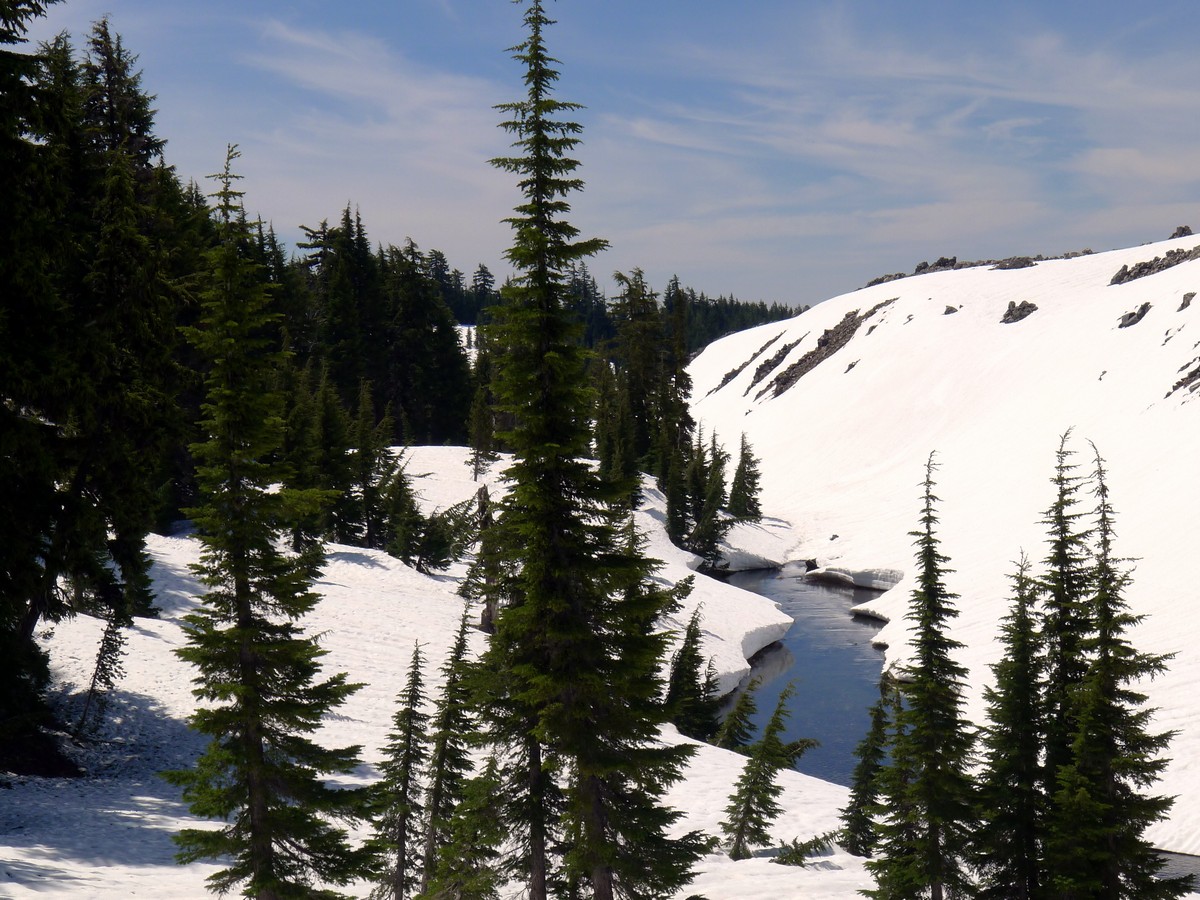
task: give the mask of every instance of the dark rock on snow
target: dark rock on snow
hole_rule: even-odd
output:
[[[1038,309],[1037,305],[1029,301],[1022,301],[1020,304],[1010,301],[1007,309],[1001,320],[1001,324],[1010,324],[1018,322],[1027,317]]]

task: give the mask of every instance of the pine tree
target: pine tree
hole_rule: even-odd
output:
[[[526,98],[500,106],[519,155],[493,160],[496,166],[517,176],[524,199],[508,220],[516,235],[506,257],[517,269],[487,340],[497,353],[496,398],[513,425],[503,436],[514,456],[506,475],[512,486],[486,539],[495,564],[481,585],[500,607],[492,642],[483,660],[480,707],[489,738],[500,753],[505,802],[499,813],[515,839],[514,867],[531,900],[545,900],[556,881],[604,900],[620,896],[668,897],[687,882],[701,846],[697,836],[671,840],[666,834],[678,815],[662,805],[662,791],[679,778],[690,747],[661,747],[655,742],[663,719],[658,670],[666,639],[654,624],[678,599],[649,580],[654,567],[624,534],[626,522],[610,507],[611,494],[588,461],[590,399],[578,329],[565,308],[565,278],[570,266],[603,249],[604,240],[578,240],[578,231],[563,218],[570,208],[566,196],[582,187],[569,154],[577,144],[580,125],[557,118],[578,106],[551,97],[557,74],[543,40],[549,22],[540,0],[530,0],[525,11],[526,40],[513,50],[525,71]],[[558,871],[551,858],[554,841],[565,841]]]
[[[671,663],[665,702],[666,712],[681,734],[699,740],[706,741],[712,738],[718,729],[717,715],[719,700],[705,675],[705,665],[701,650],[701,608],[697,607],[689,619],[680,644]],[[692,579],[688,578],[689,588]]]
[[[1073,454],[1067,447],[1070,430],[1060,438],[1052,482],[1055,487],[1055,499],[1042,520],[1048,530],[1048,552],[1044,562],[1046,571],[1041,584],[1044,609],[1041,629],[1044,636],[1046,660],[1046,742],[1045,751],[1046,793],[1053,796],[1057,770],[1071,761],[1071,743],[1077,728],[1072,695],[1083,679],[1087,663],[1081,647],[1092,631],[1086,599],[1090,586],[1089,531],[1081,522],[1085,514],[1079,508],[1079,493],[1085,480],[1074,472],[1078,468],[1071,460]]]
[[[325,749],[309,739],[327,713],[358,688],[340,674],[318,681],[322,651],[313,638],[304,636],[298,622],[319,600],[310,588],[323,562],[318,547],[288,556],[278,544],[296,512],[313,499],[278,485],[288,479],[276,461],[281,442],[281,401],[274,389],[283,354],[270,344],[271,300],[250,257],[251,230],[244,219],[232,167],[238,151],[230,147],[216,194],[219,244],[210,254],[200,325],[188,335],[209,363],[203,427],[208,440],[193,448],[200,462],[201,506],[191,511],[204,548],[197,572],[207,587],[202,608],[185,618],[188,644],[177,653],[197,668],[195,695],[209,704],[191,716],[191,727],[213,739],[192,769],[167,773],[195,815],[224,820],[216,829],[184,829],[177,837],[179,861],[220,860],[228,865],[208,878],[210,889],[222,894],[240,884],[243,895],[266,900],[288,896],[334,897],[324,885],[343,885],[359,873],[366,859],[329,820],[356,818],[361,801],[355,791],[333,789],[322,780],[328,774],[349,772],[357,763],[358,747]]]
[[[840,842],[848,852],[858,856],[869,857],[873,855],[878,838],[876,826],[876,818],[882,786],[881,781],[887,758],[889,695],[893,689],[886,672],[880,681],[880,697],[870,709],[870,725],[867,733],[855,749],[856,763],[851,775],[850,795],[847,807],[840,812],[843,825]]]
[[[491,756],[481,774],[464,782],[462,799],[455,808],[446,826],[446,842],[439,850],[433,876],[421,896],[430,900],[499,900],[499,888],[503,882],[501,848],[508,837],[502,819],[495,814],[496,800],[503,788],[500,770],[495,758]]]
[[[758,741],[750,748],[747,761],[726,809],[726,818],[721,824],[731,858],[736,860],[748,858],[752,847],[771,843],[769,827],[782,810],[777,799],[782,790],[776,780],[778,772],[793,766],[801,755],[817,743],[812,738],[785,742],[781,737],[788,715],[787,705],[794,693],[794,686],[790,684],[781,692],[774,711]]]
[[[917,580],[908,617],[913,624],[914,659],[903,686],[904,706],[899,712],[898,738],[891,748],[893,763],[910,771],[902,797],[890,797],[893,807],[880,835],[901,832],[914,838],[897,847],[895,840],[881,840],[881,855],[867,864],[879,879],[883,898],[895,896],[885,889],[890,870],[904,870],[927,887],[931,900],[966,896],[971,890],[967,852],[974,816],[972,785],[969,776],[973,737],[962,710],[966,671],[951,656],[962,645],[945,635],[948,622],[958,614],[953,605],[954,595],[944,586],[947,558],[940,552],[933,490],[934,454],[926,462],[921,528],[912,533],[917,549]]]
[[[1047,800],[1041,757],[1046,726],[1043,690],[1045,664],[1035,618],[1036,586],[1029,574],[1029,563],[1023,555],[1014,576],[1012,606],[999,631],[1005,654],[993,667],[995,684],[984,689],[989,721],[982,734],[983,769],[978,788],[979,826],[974,839],[981,897],[1003,900],[1030,900],[1043,896],[1043,846]]]
[[[1055,895],[1067,899],[1099,897],[1126,900],[1134,898],[1178,898],[1192,891],[1192,876],[1161,877],[1164,862],[1144,836],[1145,829],[1168,815],[1174,798],[1143,794],[1159,777],[1168,762],[1162,756],[1174,732],[1151,733],[1148,729],[1155,710],[1144,706],[1147,697],[1131,686],[1165,671],[1171,656],[1138,652],[1125,635],[1143,619],[1129,611],[1123,595],[1131,574],[1114,554],[1115,527],[1104,462],[1093,445],[1095,466],[1091,481],[1096,499],[1089,619],[1095,628],[1082,644],[1088,668],[1073,695],[1076,729],[1071,746],[1072,762],[1058,769],[1046,845],[1046,864]]]
[[[753,718],[757,712],[756,693],[761,684],[761,678],[755,676],[738,695],[733,707],[722,722],[713,741],[714,745],[720,748],[743,752],[752,744],[754,733]]]
[[[425,836],[423,832],[424,812],[422,779],[428,756],[428,715],[423,709],[425,698],[422,668],[424,661],[418,643],[413,649],[402,699],[396,712],[381,766],[382,780],[372,791],[376,823],[375,848],[384,858],[379,884],[371,894],[377,900],[402,900],[413,895],[423,879]]]
[[[428,790],[426,796],[427,819],[423,857],[425,861],[421,888],[424,893],[435,878],[442,853],[450,843],[448,832],[455,810],[464,800],[465,783],[471,770],[471,764],[467,743],[474,726],[470,710],[471,697],[467,677],[469,664],[467,660],[468,611],[465,606],[453,646],[442,671],[444,682],[431,722],[431,747],[428,764]]]
[[[742,521],[756,522],[761,520],[762,514],[759,500],[760,484],[760,475],[759,464],[744,433],[742,433],[738,464],[730,487],[727,508],[731,516]]]

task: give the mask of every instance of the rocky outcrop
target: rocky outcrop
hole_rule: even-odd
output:
[[[817,341],[816,347],[781,372],[755,396],[756,401],[771,391],[773,397],[778,397],[792,387],[806,374],[848,344],[862,324],[877,312],[894,302],[897,298],[892,298],[871,308],[867,313],[859,315],[858,310],[847,312],[839,323],[832,328],[825,331]]]
[[[1151,307],[1150,302],[1144,302],[1138,310],[1122,315],[1119,321],[1118,328],[1124,328],[1129,327],[1138,323],[1142,320]]]
[[[739,375],[753,362],[774,343],[782,336],[778,334],[771,338],[763,345],[750,357],[734,369],[726,373],[719,384],[714,388],[708,392],[708,396],[723,388]]]
[[[1011,270],[1031,267],[1037,264],[1032,257],[1025,256],[1011,257],[997,262],[992,266],[993,270]]]
[[[1178,380],[1166,395],[1167,398],[1177,391],[1183,389],[1193,392],[1200,388],[1200,358],[1181,367],[1181,370],[1190,368],[1182,378]]]
[[[808,336],[809,332],[800,338],[784,345],[773,355],[758,366],[755,371],[750,384],[744,392],[743,396],[748,395],[750,391],[781,364],[788,354]]]
[[[1186,309],[1190,306],[1191,302],[1196,296],[1196,292],[1188,292],[1183,296],[1181,304],[1177,311],[1182,311]]]
[[[1182,225],[1177,227],[1170,237],[1174,239],[1193,235],[1192,229],[1186,225]]]
[[[958,308],[953,306],[947,305],[944,310],[943,315],[948,315],[957,313],[959,310]]]
[[[1029,301],[1022,301],[1020,304],[1010,301],[1006,311],[1001,320],[1001,324],[1012,324],[1020,321],[1030,315],[1038,309],[1037,305]]]
[[[1156,257],[1152,260],[1136,263],[1132,266],[1125,265],[1111,278],[1110,285],[1118,285],[1161,272],[1180,264],[1200,258],[1200,245],[1189,250],[1177,249],[1168,251],[1161,257]]]

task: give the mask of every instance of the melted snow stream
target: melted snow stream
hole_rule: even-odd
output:
[[[728,577],[729,583],[772,599],[795,621],[783,639],[754,657],[752,674],[763,678],[757,696],[758,714],[754,722],[760,729],[771,715],[780,693],[789,681],[796,682],[785,738],[811,737],[820,740],[820,746],[807,752],[795,765],[800,772],[848,786],[854,763],[853,752],[869,725],[868,709],[876,700],[884,655],[870,644],[879,629],[879,622],[853,617],[849,609],[877,592],[808,579],[803,563],[791,563],[780,569],[737,573]]]

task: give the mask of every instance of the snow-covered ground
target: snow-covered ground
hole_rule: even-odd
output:
[[[195,705],[190,692],[192,671],[172,653],[183,643],[179,619],[196,606],[201,589],[188,567],[198,559],[198,542],[187,535],[149,539],[161,618],[138,620],[128,638],[127,674],[113,698],[103,741],[78,748],[78,759],[89,771],[83,779],[6,778],[0,791],[0,897],[200,898],[213,865],[175,865],[171,833],[198,823],[158,772],[188,765],[204,746],[184,721]],[[415,641],[422,645],[430,687],[435,689],[463,607],[455,589],[463,568],[427,578],[380,552],[333,545],[319,588],[324,598],[306,624],[329,651],[325,666],[365,685],[326,724],[329,744],[362,744],[364,762],[355,781],[372,782]],[[745,658],[785,633],[791,622],[768,600],[701,576],[689,600],[668,624],[680,633],[696,604],[704,604],[705,652],[715,659],[724,688],[732,688],[748,670]],[[704,860],[695,887],[713,900],[793,896],[850,896],[867,882],[859,860],[837,852],[802,870],[755,860],[734,864],[716,853]],[[684,781],[672,790],[669,802],[686,812],[680,830],[702,829],[716,835],[742,757],[701,745]],[[805,839],[835,828],[846,790],[797,773],[784,773],[786,813],[775,828],[779,840]],[[88,678],[103,623],[80,616],[45,631],[60,700],[70,709]],[[447,506],[475,493],[462,448],[414,448],[407,463],[428,509]],[[662,498],[650,488],[638,518],[649,539],[648,552],[665,563],[659,574],[673,583],[691,574],[696,559],[670,545],[664,536]],[[785,548],[782,522],[738,530],[747,560],[780,561],[770,554]],[[486,638],[473,631],[471,649],[477,653]],[[494,489],[500,464],[490,473]],[[686,741],[672,731],[667,739]]]
[[[737,527],[729,537],[729,556],[738,568],[791,559],[814,559],[833,575],[890,589],[869,607],[891,621],[881,634],[893,662],[907,655],[904,613],[911,587],[912,547],[924,461],[936,449],[943,549],[951,558],[950,588],[961,595],[955,633],[971,672],[973,714],[981,713],[978,693],[997,654],[996,624],[1007,606],[1007,576],[1022,548],[1035,561],[1043,554],[1042,514],[1053,498],[1050,481],[1058,437],[1070,427],[1079,465],[1089,467],[1091,439],[1107,459],[1122,555],[1139,558],[1128,600],[1147,619],[1131,636],[1142,649],[1177,653],[1169,674],[1148,686],[1161,729],[1178,729],[1163,790],[1179,796],[1173,816],[1150,834],[1161,848],[1200,854],[1200,703],[1192,686],[1200,672],[1192,515],[1200,505],[1200,479],[1194,469],[1200,440],[1197,397],[1171,386],[1200,364],[1200,303],[1180,310],[1185,294],[1200,289],[1200,260],[1116,287],[1108,282],[1120,267],[1200,244],[1200,238],[1185,239],[1000,272],[985,268],[943,272],[888,283],[829,300],[797,318],[728,337],[709,348],[692,364],[696,415],[732,449],[744,430],[762,461],[764,525]],[[194,539],[182,536],[151,540],[162,618],[138,621],[129,639],[128,673],[115,696],[105,741],[78,750],[90,777],[75,780],[16,778],[0,786],[0,896],[201,898],[211,865],[174,865],[171,833],[196,822],[158,771],[187,765],[202,746],[184,723],[193,706],[189,669],[171,652],[181,645],[180,618],[196,604],[199,588],[188,568],[199,552]],[[433,688],[463,607],[454,589],[463,569],[425,577],[380,553],[334,545],[319,589],[324,597],[308,624],[330,650],[326,665],[366,685],[328,722],[328,741],[365,747],[359,782],[372,781],[414,641],[422,643]],[[717,852],[704,859],[692,890],[714,900],[852,897],[871,883],[859,860],[836,851],[803,869],[777,866],[764,857],[735,863]],[[728,689],[745,674],[747,656],[784,633],[788,623],[770,602],[702,576],[688,604],[668,624],[680,631],[696,604],[704,604],[705,646]],[[686,814],[679,827],[716,833],[741,758],[703,745],[669,800]],[[835,828],[846,789],[787,772],[777,839],[809,838]],[[90,673],[101,624],[85,617],[62,623],[45,636],[60,696],[68,708]],[[428,507],[444,507],[475,492],[461,448],[416,448],[409,462]],[[778,373],[809,351],[853,309],[865,313],[888,300],[860,325],[853,338],[777,398],[755,396]],[[649,488],[640,518],[650,554],[664,561],[660,576],[673,582],[689,575],[696,561],[665,540],[662,497]],[[1010,301],[1036,303],[1037,312],[1014,324],[999,323]],[[799,343],[751,390],[755,369],[792,341]],[[1138,324],[1118,329],[1119,319],[1151,303]]]
[[[1172,816],[1148,832],[1158,847],[1200,854],[1200,660],[1195,516],[1200,506],[1200,395],[1172,386],[1200,366],[1200,304],[1185,305],[1186,294],[1200,290],[1200,259],[1119,285],[1109,285],[1118,269],[1199,245],[1191,236],[1145,246],[1054,261],[1017,269],[969,268],[911,277],[836,297],[791,320],[735,334],[708,347],[692,365],[695,416],[732,448],[744,431],[762,460],[763,510],[796,523],[790,558],[811,559],[846,578],[893,587],[866,608],[890,621],[880,634],[892,663],[908,655],[906,609],[912,586],[912,530],[916,527],[924,462],[936,450],[942,549],[950,558],[949,588],[961,595],[953,635],[966,645],[960,660],[971,668],[971,715],[982,717],[980,692],[999,653],[995,626],[1007,607],[1009,576],[1022,550],[1036,563],[1046,554],[1043,515],[1055,496],[1050,481],[1060,436],[1069,429],[1081,475],[1092,470],[1092,440],[1107,462],[1111,495],[1117,511],[1117,553],[1138,560],[1127,600],[1146,620],[1130,636],[1141,650],[1177,654],[1167,675],[1146,686],[1161,730],[1178,730],[1161,790],[1178,797]],[[778,396],[761,390],[856,309],[864,319],[851,339]],[[1008,305],[1028,302],[1038,309],[1023,320],[1002,325]],[[752,388],[757,368],[791,342],[799,342]],[[1121,328],[1122,316],[1139,310],[1150,304],[1141,321]],[[758,352],[759,356],[723,385],[721,381]]]

